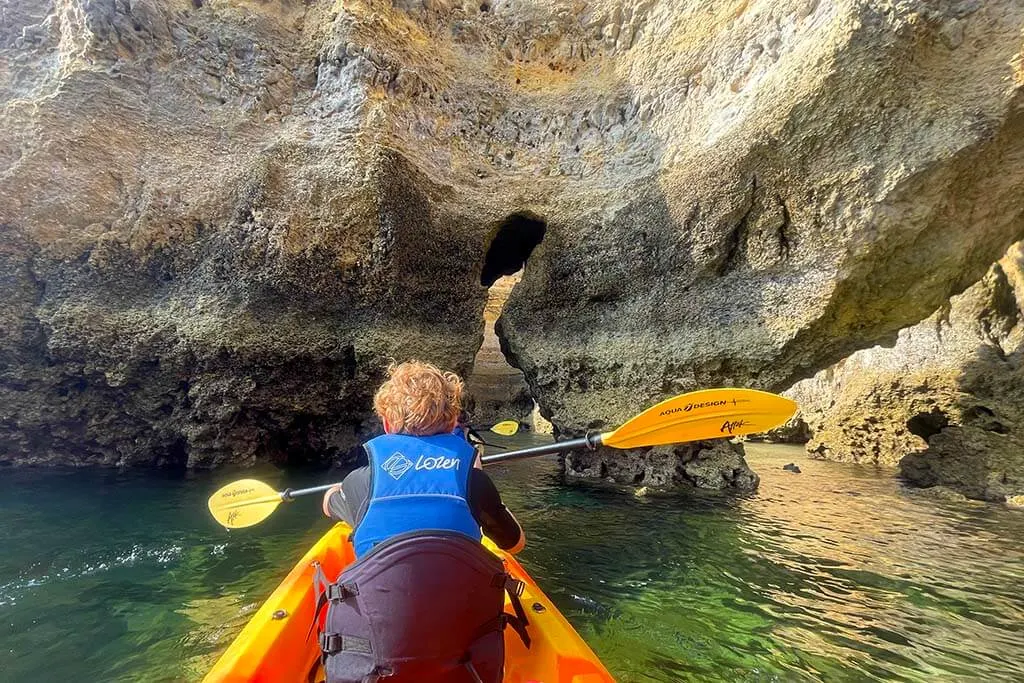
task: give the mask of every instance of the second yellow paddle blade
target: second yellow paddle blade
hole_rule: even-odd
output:
[[[768,431],[785,423],[795,414],[798,405],[788,398],[757,390],[734,388],[723,388],[696,391],[680,395],[662,402],[648,409],[611,433],[603,435],[602,444],[617,448],[636,448],[745,435]]]
[[[506,420],[491,426],[490,431],[503,436],[511,436],[517,433],[519,429],[519,423],[514,420]]]
[[[243,479],[224,486],[212,495],[208,502],[209,510],[217,522],[229,529],[249,527],[259,523],[271,515],[281,502],[280,494],[268,485],[260,481],[252,479]]]

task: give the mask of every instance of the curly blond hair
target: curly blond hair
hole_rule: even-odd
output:
[[[434,365],[415,360],[400,363],[388,367],[388,378],[377,391],[374,397],[374,409],[381,418],[385,419],[393,432],[424,436],[447,432],[454,427],[461,411],[464,383],[455,373],[442,371]]]

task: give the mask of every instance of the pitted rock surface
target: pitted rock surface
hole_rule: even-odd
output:
[[[900,331],[895,346],[865,349],[785,392],[799,403],[813,437],[806,447],[812,457],[898,467],[904,479],[917,486],[944,487],[972,498],[1001,501],[1024,493],[1024,262],[1024,248],[1019,242],[976,284],[921,323]]]
[[[0,306],[0,461],[199,465],[269,459],[281,462],[340,458],[375,429],[368,401],[390,358],[420,357],[467,373],[481,340],[486,289],[480,278],[492,238],[510,216],[530,215],[547,226],[497,327],[505,351],[521,369],[542,411],[563,435],[614,425],[667,394],[726,383],[777,390],[920,319],[975,280],[1021,234],[1024,205],[1023,7],[1016,2],[736,1],[704,3],[608,0],[259,2],[252,0],[10,0],[0,16],[0,255],[7,298]]]

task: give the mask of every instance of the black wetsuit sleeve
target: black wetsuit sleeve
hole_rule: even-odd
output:
[[[342,482],[341,491],[337,491],[330,496],[327,506],[331,519],[338,521],[344,521],[353,527],[357,526],[365,514],[370,490],[370,470],[368,466],[363,466],[349,473]]]
[[[468,501],[472,512],[484,533],[500,548],[509,549],[516,546],[522,534],[521,527],[503,503],[500,495],[494,483],[486,473],[478,469],[473,469],[470,476]]]

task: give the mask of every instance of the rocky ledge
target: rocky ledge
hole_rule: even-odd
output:
[[[1002,502],[1024,494],[1024,246],[1018,243],[976,284],[917,325],[901,330],[894,345],[861,351],[786,392],[802,404],[803,416],[813,435],[807,447],[812,457],[898,467],[902,477],[915,486],[948,488],[972,498]]]

